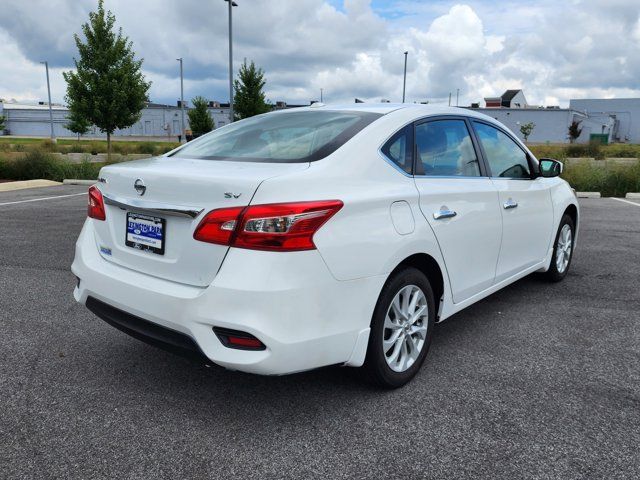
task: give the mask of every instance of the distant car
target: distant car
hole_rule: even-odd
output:
[[[286,374],[329,365],[361,366],[370,379],[385,387],[399,387],[411,379],[422,365],[438,322],[532,272],[545,272],[550,280],[559,281],[567,274],[576,243],[580,209],[570,186],[558,177],[563,166],[555,160],[538,160],[502,123],[470,110],[413,105],[374,104],[335,106],[318,105],[270,113],[227,125],[160,157],[106,166],[101,170],[99,182],[89,190],[88,218],[78,240],[72,269],[78,280],[74,298],[113,326],[141,340],[230,369],[261,374]]]

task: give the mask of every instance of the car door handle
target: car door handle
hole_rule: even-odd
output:
[[[511,199],[508,200],[508,201],[503,204],[504,209],[510,209],[517,208],[519,204]]]
[[[441,210],[433,213],[433,218],[436,220],[450,218],[457,216],[457,212],[450,210]]]

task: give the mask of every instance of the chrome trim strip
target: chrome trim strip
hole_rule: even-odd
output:
[[[414,177],[417,179],[423,178],[430,179],[462,179],[460,180],[467,179],[489,179],[489,177],[481,175],[479,176],[473,176],[451,175],[415,175]]]
[[[103,193],[102,195],[105,203],[111,205],[116,206],[122,209],[135,209],[147,211],[165,215],[194,218],[205,210],[201,208],[189,206],[176,205],[139,200],[119,197],[109,194]]]
[[[380,148],[377,152],[382,159],[396,170],[402,174],[406,177],[412,178],[412,175],[408,173],[402,169],[394,162],[385,155]]]

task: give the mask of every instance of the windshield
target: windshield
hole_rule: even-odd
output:
[[[266,114],[235,122],[189,143],[184,147],[176,152],[172,156],[204,159],[261,162],[279,162],[290,163],[315,161],[328,156],[381,115],[369,112],[329,111],[305,111]]]

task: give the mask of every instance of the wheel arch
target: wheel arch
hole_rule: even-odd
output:
[[[435,258],[425,253],[415,253],[401,261],[393,271],[393,273],[403,268],[410,267],[416,268],[425,274],[431,285],[436,303],[436,309],[438,310],[443,297],[445,288],[443,271]]]
[[[579,218],[578,209],[575,204],[569,204],[566,208],[563,213],[563,217],[566,214],[570,216],[572,218],[574,225],[575,230],[579,229],[578,228],[578,224]]]

